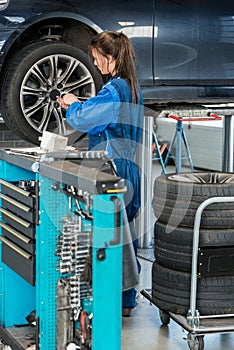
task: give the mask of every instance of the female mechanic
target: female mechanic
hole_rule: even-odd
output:
[[[126,180],[127,191],[124,198],[127,217],[132,238],[132,242],[135,253],[134,257],[137,261],[136,255],[137,251],[137,236],[134,225],[134,220],[140,206],[140,179],[139,170],[134,160],[137,147],[140,142],[142,132],[144,111],[141,92],[137,80],[135,68],[135,54],[132,46],[128,38],[125,34],[112,31],[108,31],[97,34],[91,42],[91,50],[94,61],[94,63],[103,75],[107,75],[111,78],[102,88],[95,97],[92,97],[82,104],[75,95],[69,93],[61,97],[57,97],[58,103],[67,110],[66,115],[67,122],[74,128],[82,132],[87,132],[89,136],[89,149],[98,149],[107,150],[109,157],[113,158],[118,176]],[[122,296],[122,316],[131,316],[131,312],[136,304],[136,292],[135,288],[125,281],[125,286]],[[123,270],[125,262],[130,259],[125,259],[123,252]],[[137,260],[138,272],[140,272],[140,265]]]

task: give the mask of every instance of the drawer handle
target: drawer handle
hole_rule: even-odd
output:
[[[18,238],[22,241],[27,244],[29,243],[31,239],[27,238],[16,231],[8,226],[1,222],[0,221],[0,226]]]
[[[5,195],[0,193],[0,198],[1,198],[12,204],[17,207],[26,212],[29,212],[30,210],[30,208],[12,199]]]
[[[0,208],[0,212],[1,212],[9,217],[23,226],[27,228],[31,227],[30,226],[30,223],[28,223],[22,220],[16,216],[12,214],[6,210],[2,208]]]
[[[30,193],[25,191],[26,190],[21,189],[14,185],[5,181],[2,179],[0,179],[0,183],[13,190],[20,193],[21,194],[27,197],[31,196],[30,195]]]
[[[0,239],[0,240],[11,248],[26,259],[29,260],[31,257],[31,255],[26,253],[26,252],[23,251],[14,244],[9,241],[5,238],[1,236]]]

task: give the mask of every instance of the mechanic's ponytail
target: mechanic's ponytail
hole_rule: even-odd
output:
[[[135,67],[135,54],[131,42],[125,34],[113,31],[107,31],[96,35],[91,43],[91,47],[96,49],[101,54],[106,57],[109,55],[116,59],[116,74],[127,81],[131,89],[132,93],[132,97],[133,103],[138,103],[139,98],[138,89],[138,84]]]

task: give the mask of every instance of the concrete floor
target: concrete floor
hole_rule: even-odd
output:
[[[122,318],[123,322],[122,331],[122,350],[188,350],[189,348],[186,339],[188,332],[178,325],[175,321],[171,320],[168,326],[162,325],[159,316],[158,308],[155,306],[150,304],[150,302],[139,293],[141,289],[151,290],[151,269],[152,263],[143,259],[139,259],[142,266],[142,268],[138,290],[138,298],[137,296],[138,304],[132,313],[132,317],[128,318]],[[234,349],[234,333],[223,334],[217,333],[219,334],[209,334],[204,337],[204,350],[230,350]]]
[[[132,317],[128,318],[122,318],[122,350],[190,350],[186,339],[187,339],[188,332],[178,325],[175,321],[171,320],[168,326],[162,325],[159,315],[159,311],[157,307],[153,305],[144,297],[140,293],[141,289],[146,289],[147,291],[151,291],[151,274],[152,262],[139,258],[142,268],[140,276],[140,282],[137,289],[138,291],[137,299],[138,303],[132,313]],[[232,333],[222,334],[218,333],[205,335],[204,340],[204,350],[234,350],[234,332]],[[152,184],[154,181],[155,177],[161,174],[161,168],[157,162],[153,164],[153,175]],[[175,171],[174,167],[169,166],[167,170],[170,173]],[[185,167],[184,171],[189,171],[189,169]],[[234,317],[233,319],[233,330],[234,328]],[[156,220],[153,216],[151,220]],[[201,349],[193,349],[197,350]]]

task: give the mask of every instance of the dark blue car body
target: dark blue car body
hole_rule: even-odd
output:
[[[13,83],[12,73],[8,76],[6,72],[11,64],[20,61],[14,58],[31,43],[52,42],[68,43],[88,54],[90,40],[98,32],[110,29],[123,32],[128,35],[132,42],[136,53],[137,73],[142,88],[145,103],[159,107],[178,104],[191,104],[195,105],[232,102],[234,97],[234,5],[233,0],[213,1],[195,0],[141,0],[127,1],[120,0],[111,3],[105,0],[66,0],[62,1],[38,0],[0,0],[0,21],[0,76],[2,89],[8,89],[7,83]],[[13,93],[9,95],[5,92],[1,100],[1,112],[7,123],[13,125],[10,115],[15,110],[2,107]],[[15,107],[16,111],[22,109],[25,118],[24,107]],[[36,125],[31,123],[30,127],[36,131]],[[26,136],[21,133],[22,138]]]

